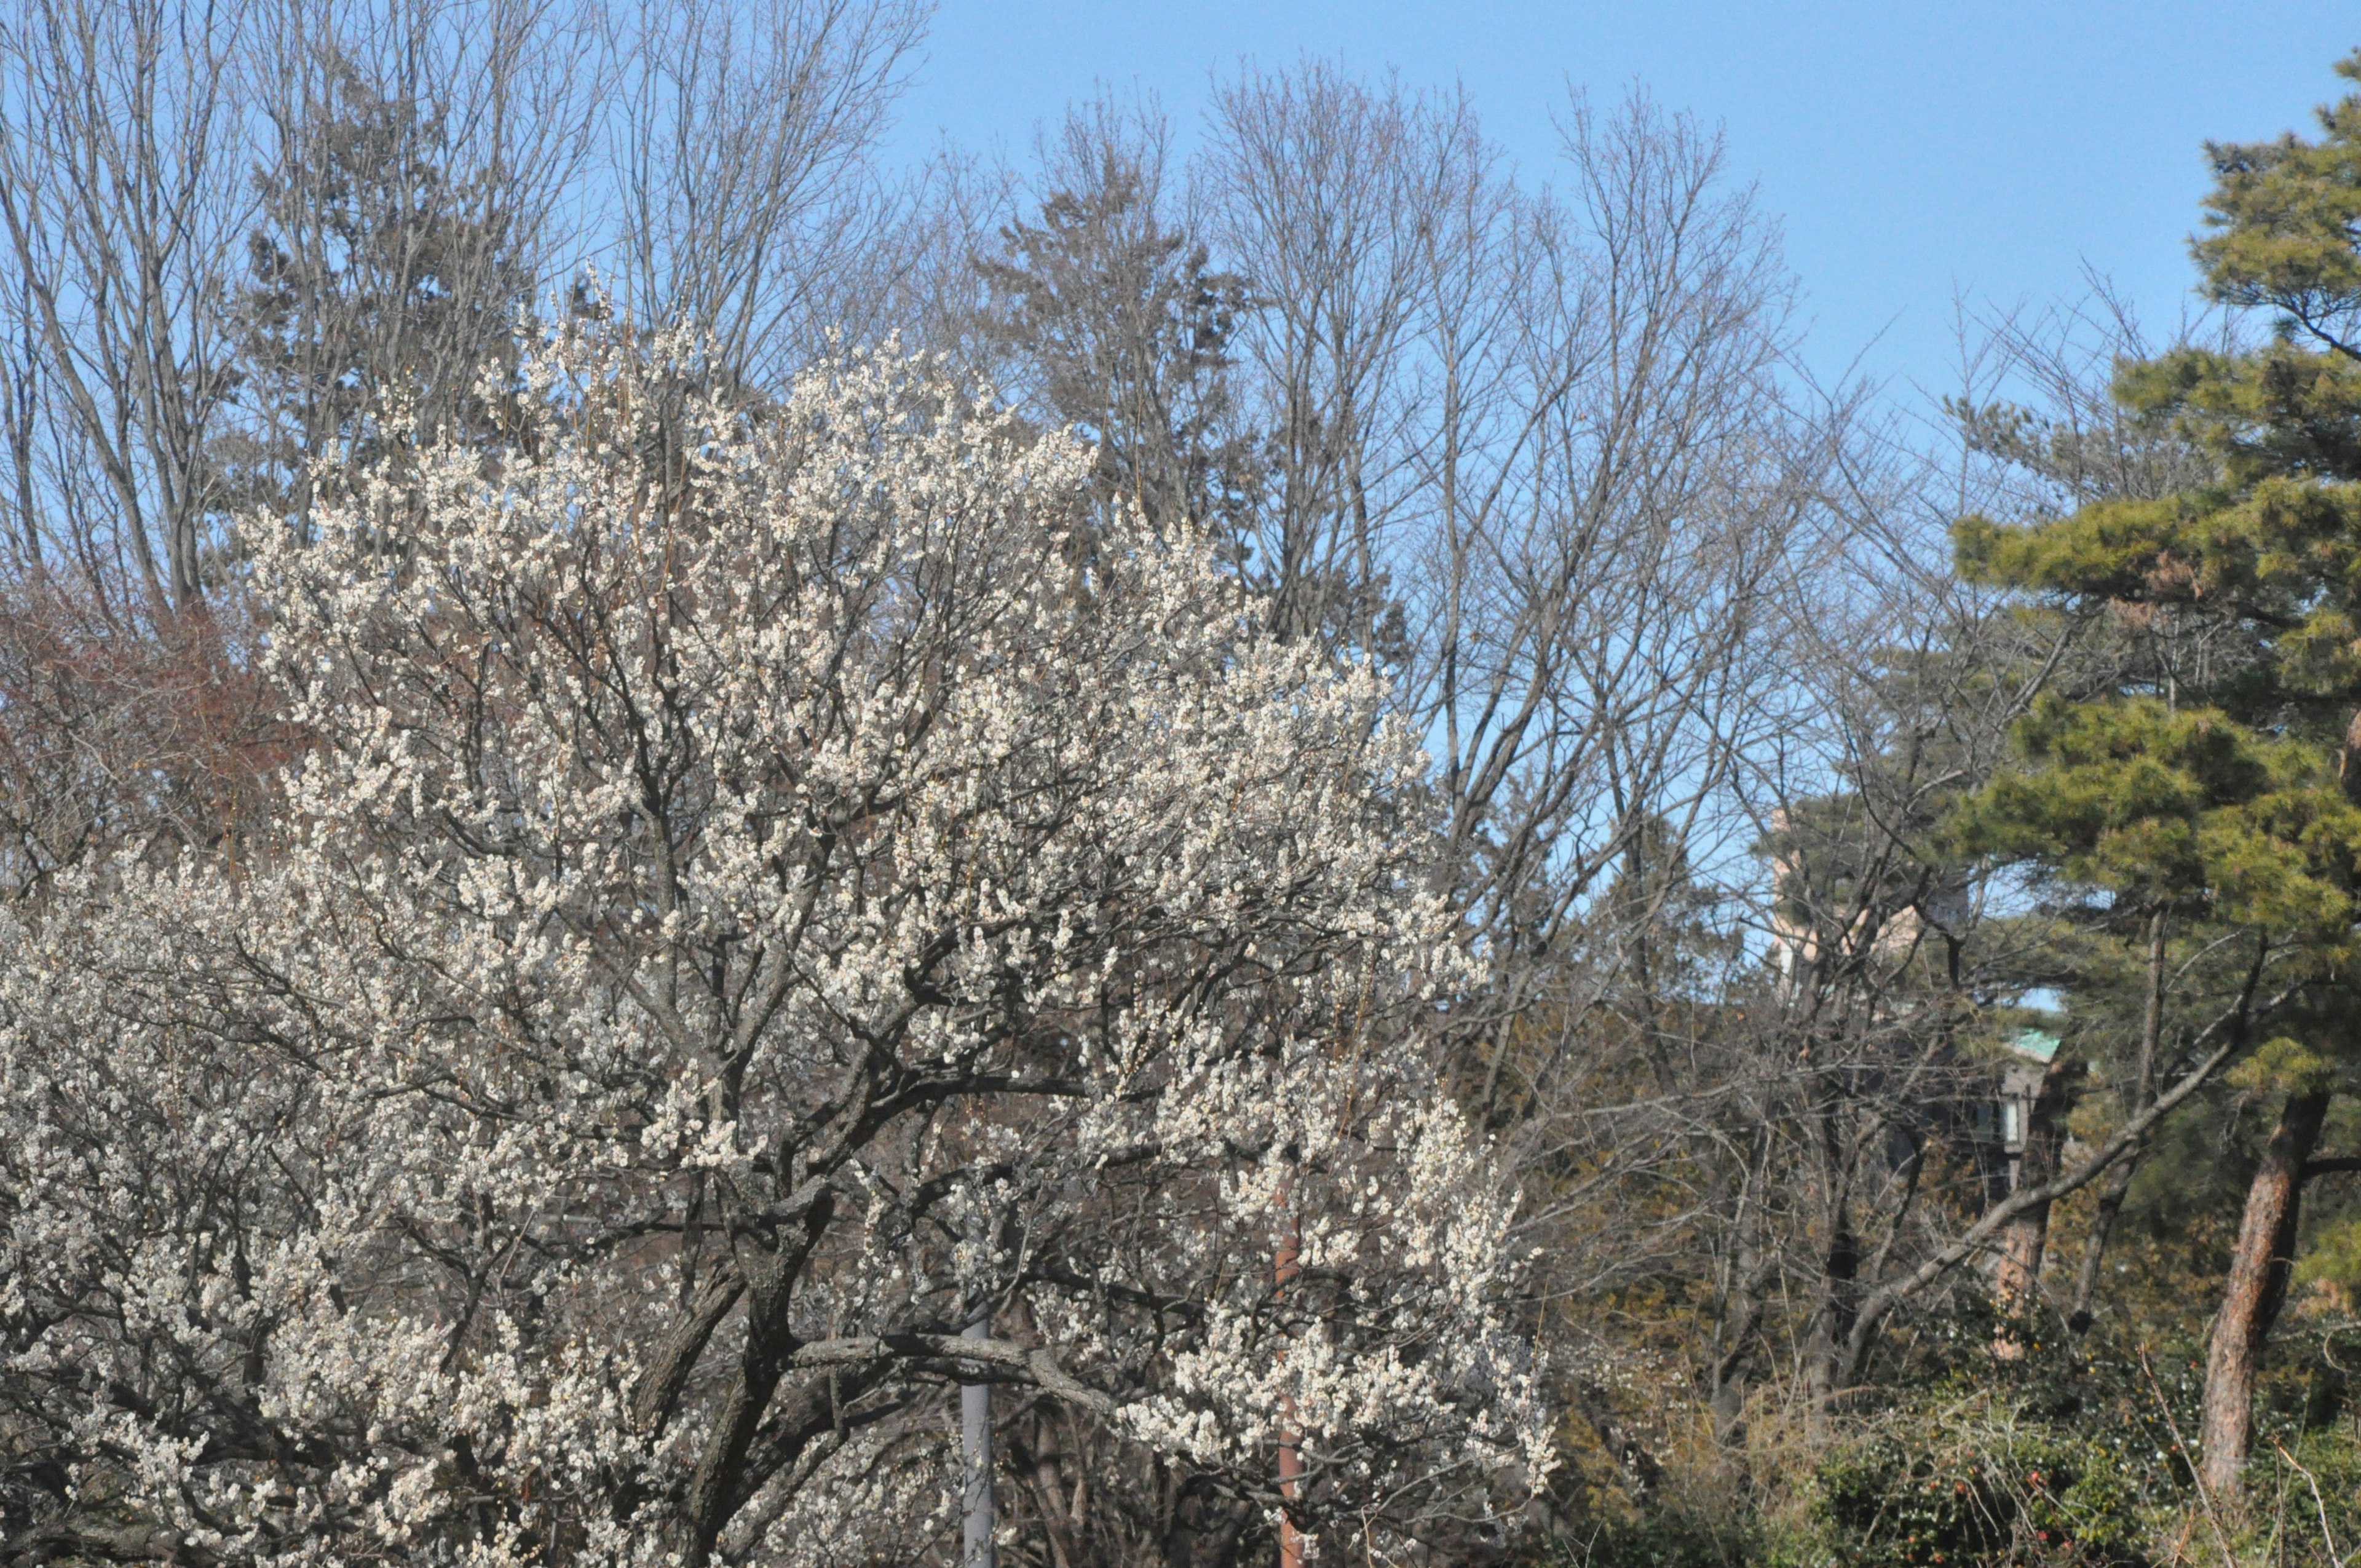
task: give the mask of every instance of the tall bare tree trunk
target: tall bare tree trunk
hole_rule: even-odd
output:
[[[2094,1319],[2094,1303],[2106,1247],[2140,1161],[2136,1149],[2114,1168],[2101,1193],[2084,1251],[2067,1321],[2070,1332],[2086,1333]],[[2151,913],[2148,927],[2147,988],[2132,1113],[2137,1116],[2153,1102],[2167,981],[2168,929],[2166,911],[2161,906]]]
[[[1735,1282],[1729,1305],[1718,1325],[1713,1355],[1708,1367],[1708,1399],[1718,1442],[1735,1450],[1743,1439],[1745,1404],[1765,1312],[1762,1288],[1771,1276],[1771,1261],[1763,1256],[1751,1231],[1741,1231],[1740,1247],[1733,1272]]]
[[[1817,1439],[1828,1433],[1836,1401],[1850,1381],[1850,1369],[1846,1364],[1846,1349],[1857,1321],[1862,1245],[1852,1223],[1850,1204],[1840,1199],[1836,1208],[1828,1244],[1822,1255],[1819,1297],[1806,1346],[1809,1430]]]
[[[2212,1338],[2203,1393],[2201,1482],[2218,1505],[2236,1500],[2252,1438],[2254,1389],[2260,1355],[2284,1299],[2298,1221],[2305,1163],[2319,1137],[2331,1096],[2325,1091],[2290,1094],[2251,1183],[2240,1231]]]

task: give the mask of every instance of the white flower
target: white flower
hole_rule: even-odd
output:
[[[1420,1063],[1430,1006],[1466,972],[1425,872],[1416,748],[1380,716],[1378,678],[1268,639],[1198,543],[1128,525],[1082,535],[1084,450],[1017,423],[917,363],[863,357],[819,367],[759,422],[703,400],[693,345],[571,336],[530,366],[527,427],[498,459],[447,448],[337,488],[305,543],[258,529],[254,568],[276,615],[268,659],[312,745],[288,776],[285,839],[237,866],[120,864],[68,883],[41,916],[0,927],[0,1147],[9,1377],[35,1391],[52,1442],[132,1508],[238,1562],[693,1562],[711,1537],[763,1560],[828,1563],[948,1519],[957,1463],[923,1393],[962,1376],[936,1337],[993,1311],[994,1368],[1266,1497],[1279,1430],[1299,1437],[1314,1470],[1302,1506],[1385,1522],[1421,1496],[1536,1480],[1548,1440],[1532,1367],[1499,1313],[1510,1202]],[[1302,1273],[1277,1290],[1272,1248],[1292,1248]]]

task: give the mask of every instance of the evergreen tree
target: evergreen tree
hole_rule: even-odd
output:
[[[515,332],[531,302],[533,280],[504,196],[510,183],[499,168],[469,168],[446,131],[444,110],[376,82],[333,49],[280,133],[277,158],[257,173],[261,221],[249,238],[250,279],[235,302],[249,422],[218,448],[231,508],[299,516],[308,506],[313,460],[341,450],[348,465],[366,465],[401,446],[423,449],[447,432],[479,444],[497,435],[502,412],[479,396],[485,369],[516,361]]]
[[[2252,1436],[2252,1402],[2260,1355],[2287,1289],[2303,1183],[2331,1101],[2361,1058],[2351,981],[2361,847],[2361,93],[2321,111],[2322,138],[2209,147],[2216,181],[2205,206],[2208,233],[2194,245],[2209,293],[2230,305],[2275,313],[2270,340],[2239,351],[2184,348],[2121,368],[2116,393],[2137,418],[2184,441],[2210,460],[2211,478],[2164,497],[2099,499],[2062,517],[2012,528],[1971,518],[1955,531],[1960,565],[1972,577],[2031,593],[2120,634],[2124,654],[2100,682],[2048,696],[2020,729],[2026,768],[1984,790],[1962,817],[1966,840],[1990,855],[2039,865],[2097,913],[2157,934],[2169,922],[2201,923],[2241,948],[2254,974],[2273,972],[2279,1036],[2242,1070],[2247,1087],[2277,1094],[2279,1119],[2257,1163],[2208,1356],[2202,1475],[2216,1497],[2235,1496]],[[2337,69],[2361,83],[2361,54]]]
[[[1017,375],[1044,416],[1086,432],[1097,444],[1095,487],[1102,499],[1137,505],[1160,529],[1184,523],[1206,530],[1235,553],[1257,489],[1254,443],[1243,430],[1228,378],[1233,334],[1252,302],[1244,279],[1213,268],[1207,249],[1159,213],[1154,152],[1107,142],[1071,149],[1064,186],[1047,196],[1036,221],[1013,223],[1003,233],[1004,252],[976,263],[991,296],[982,335],[1017,362]]]

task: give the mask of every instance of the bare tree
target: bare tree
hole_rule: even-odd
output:
[[[0,20],[0,226],[5,226],[0,292],[12,365],[14,493],[20,538],[104,573],[123,565],[142,615],[158,620],[196,607],[204,592],[209,518],[218,499],[209,444],[238,382],[236,341],[221,303],[235,286],[256,201],[247,173],[244,59],[257,34],[251,5],[189,7],[164,0],[31,0]]]
[[[1338,650],[1393,652],[1401,630],[1388,616],[1383,585],[1409,383],[1406,366],[1419,301],[1415,229],[1422,216],[1415,183],[1432,153],[1444,177],[1476,148],[1465,103],[1421,100],[1390,82],[1376,87],[1316,60],[1287,72],[1247,71],[1215,93],[1209,145],[1191,171],[1204,233],[1251,284],[1262,307],[1246,323],[1240,357],[1255,370],[1250,418],[1265,431],[1267,476],[1253,578],[1275,593],[1283,634],[1319,637]]]
[[[832,324],[830,274],[857,259],[900,212],[867,162],[929,12],[923,0],[767,0],[752,9],[715,0],[641,5],[619,39],[625,77],[609,130],[617,284],[633,314],[646,323],[687,322],[714,337],[719,367],[753,385],[772,386],[818,348]]]
[[[1532,1188],[1569,1152],[1562,1111],[1600,1086],[1601,1034],[1601,990],[1630,965],[1674,986],[1678,959],[1651,940],[1681,864],[1720,877],[1752,839],[1734,759],[1779,735],[1789,703],[1779,697],[1798,542],[1839,527],[1816,488],[1841,443],[1841,414],[1799,418],[1783,393],[1785,285],[1772,235],[1743,192],[1726,191],[1715,138],[1641,102],[1604,123],[1577,104],[1565,127],[1570,198],[1519,187],[1459,94],[1422,95],[1315,65],[1240,77],[1218,93],[1207,148],[1168,208],[1160,126],[1152,115],[1101,104],[1076,115],[1045,148],[1045,212],[983,269],[999,300],[998,342],[1043,416],[1078,420],[1101,438],[1102,485],[1119,499],[1202,519],[1216,504],[1163,476],[1237,472],[1239,433],[1257,435],[1256,473],[1232,486],[1245,522],[1240,574],[1273,595],[1277,630],[1389,667],[1396,706],[1429,743],[1448,840],[1448,881],[1489,975],[1481,1001],[1458,1011],[1466,1091],[1510,1137]],[[1117,1469],[1088,1471],[1063,1447],[1046,1473],[1067,1496],[1084,1480],[1144,1499],[1154,1493]],[[1577,1196],[1533,1213],[1533,1234],[1562,1235]],[[1547,1285],[1563,1297],[1597,1285],[1561,1275]]]
[[[1815,521],[1814,465],[1825,462],[1821,433],[1790,415],[1775,382],[1784,345],[1784,288],[1773,241],[1744,192],[1723,192],[1719,141],[1639,100],[1605,123],[1578,103],[1565,128],[1571,195],[1517,214],[1516,227],[1483,242],[1479,200],[1463,199],[1433,276],[1438,306],[1424,326],[1439,396],[1409,466],[1419,477],[1412,646],[1404,691],[1421,725],[1434,737],[1464,898],[1502,981],[1501,1017],[1518,1014],[1606,872],[1633,849],[1644,823],[1664,822],[1692,861],[1709,861],[1736,751],[1771,731],[1781,618],[1770,608]],[[1507,311],[1483,315],[1488,265],[1524,281]]]

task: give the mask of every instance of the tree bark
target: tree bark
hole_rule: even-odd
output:
[[[2325,1091],[2290,1094],[2250,1185],[2242,1223],[2212,1338],[2203,1392],[2201,1482],[2218,1507],[2236,1502],[2253,1433],[2253,1396],[2261,1353],[2284,1299],[2298,1222],[2305,1161],[2317,1141],[2331,1096]]]
[[[1858,1321],[1861,1245],[1853,1229],[1849,1207],[1839,1200],[1822,1259],[1820,1290],[1807,1347],[1810,1404],[1806,1419],[1815,1436],[1825,1436],[1836,1398],[1850,1384],[1844,1352]]]
[[[1769,1275],[1769,1264],[1759,1253],[1751,1235],[1742,1240],[1735,1268],[1736,1285],[1718,1333],[1719,1342],[1708,1364],[1709,1401],[1718,1442],[1735,1449],[1743,1440],[1745,1405],[1765,1310],[1762,1288]]]
[[[797,1345],[790,1321],[791,1296],[804,1263],[833,1215],[833,1195],[822,1188],[802,1217],[803,1232],[777,1255],[749,1257],[741,1268],[748,1297],[746,1339],[737,1376],[690,1481],[686,1505],[688,1536],[687,1568],[703,1568],[726,1521],[739,1505],[739,1485],[759,1423]]]
[[[2106,1248],[2138,1168],[2138,1157],[2135,1153],[2118,1165],[2099,1195],[2079,1267],[2074,1293],[2067,1315],[2067,1329],[2077,1336],[2086,1333],[2095,1321],[2094,1303],[2101,1278]]]
[[[1012,1468],[1029,1476],[1030,1486],[1049,1551],[1049,1568],[1082,1568],[1085,1557],[1077,1532],[1087,1504],[1087,1475],[1077,1475],[1071,1494],[1060,1464],[1065,1452],[1071,1452],[1074,1444],[1060,1442],[1049,1411],[1037,1407],[1031,1415],[1029,1442],[1016,1442],[1009,1456]],[[1158,1475],[1159,1525],[1155,1532],[1159,1539],[1170,1535],[1169,1478]]]

